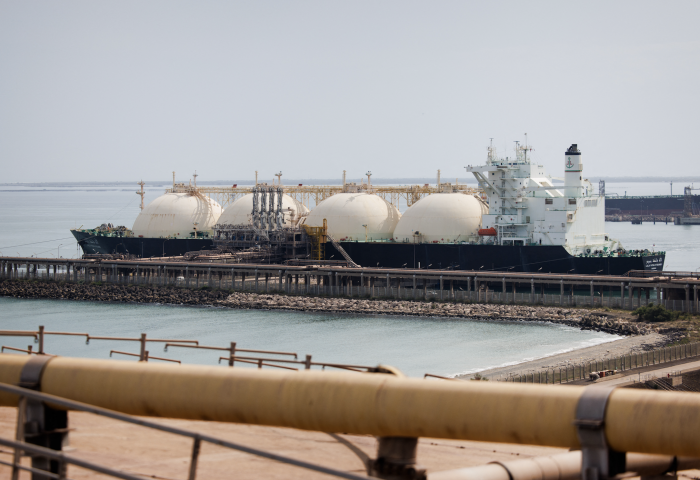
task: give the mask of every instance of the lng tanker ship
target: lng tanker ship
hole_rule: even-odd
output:
[[[401,215],[396,207],[373,193],[369,185],[344,184],[341,192],[328,197],[310,211],[276,187],[258,188],[234,202],[222,214],[220,206],[197,192],[196,188],[177,185],[169,192],[155,200],[142,211],[131,230],[105,227],[93,230],[72,230],[85,254],[126,253],[140,257],[171,256],[228,245],[229,250],[245,245],[263,245],[282,231],[309,233],[321,231],[325,248],[308,247],[302,257],[311,260],[339,260],[344,257],[352,263],[365,267],[415,268],[622,275],[631,270],[663,270],[665,252],[625,249],[620,241],[605,234],[605,197],[594,194],[593,185],[582,176],[582,153],[574,143],[564,154],[564,186],[556,186],[544,167],[531,161],[529,147],[518,145],[515,158],[499,158],[490,146],[485,165],[465,167],[476,177],[483,194],[466,195],[448,183],[439,183],[437,193],[425,196],[413,204]]]
[[[592,184],[582,176],[583,165],[581,152],[575,143],[564,154],[564,185],[555,187],[551,176],[546,173],[544,167],[531,162],[528,156],[530,148],[518,145],[515,158],[498,158],[491,146],[485,165],[466,167],[476,178],[485,195],[484,199],[449,193],[432,195],[417,202],[399,220],[389,241],[339,241],[340,245],[356,263],[365,266],[399,267],[529,272],[597,274],[624,274],[631,270],[663,270],[665,253],[646,250],[626,250],[619,240],[611,238],[605,231],[605,198],[594,194]]]

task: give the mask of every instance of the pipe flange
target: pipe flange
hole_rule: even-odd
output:
[[[616,452],[608,446],[605,434],[605,413],[608,400],[615,387],[599,386],[593,386],[585,389],[578,402],[574,424],[577,428],[577,432],[582,452],[582,463],[581,476],[582,480],[603,480],[626,471],[626,452]]]

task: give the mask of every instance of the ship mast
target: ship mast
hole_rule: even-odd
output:
[[[140,195],[141,199],[140,209],[143,210],[144,208],[144,197],[145,193],[144,188],[145,183],[142,180],[136,184],[141,186],[140,187],[140,191],[136,191],[136,195]]]

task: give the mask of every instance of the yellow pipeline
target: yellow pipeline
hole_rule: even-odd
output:
[[[444,438],[578,448],[574,421],[576,405],[584,387],[505,384],[478,382],[440,382],[396,377],[392,375],[310,371],[293,372],[186,365],[170,365],[56,357],[47,364],[42,381],[43,392],[123,412],[128,414],[292,427],[309,430],[393,436]],[[615,450],[700,457],[700,443],[696,440],[700,425],[700,394],[616,389],[609,400],[606,418],[606,433],[611,446]],[[29,356],[0,354],[0,382],[17,384],[22,366]],[[0,405],[16,405],[16,399],[0,394]]]

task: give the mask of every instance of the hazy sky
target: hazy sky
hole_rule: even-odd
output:
[[[168,179],[174,169],[182,180],[197,169],[201,180],[253,178],[255,169],[265,178],[282,169],[285,178],[339,178],[344,168],[354,178],[371,169],[376,177],[432,177],[440,167],[444,178],[468,176],[462,167],[484,161],[490,136],[503,154],[513,155],[513,144],[527,133],[536,158],[555,176],[563,176],[563,153],[570,143],[578,143],[583,155],[586,175],[697,175],[700,92],[700,1],[505,2],[395,1],[44,1],[0,1],[0,182]]]

